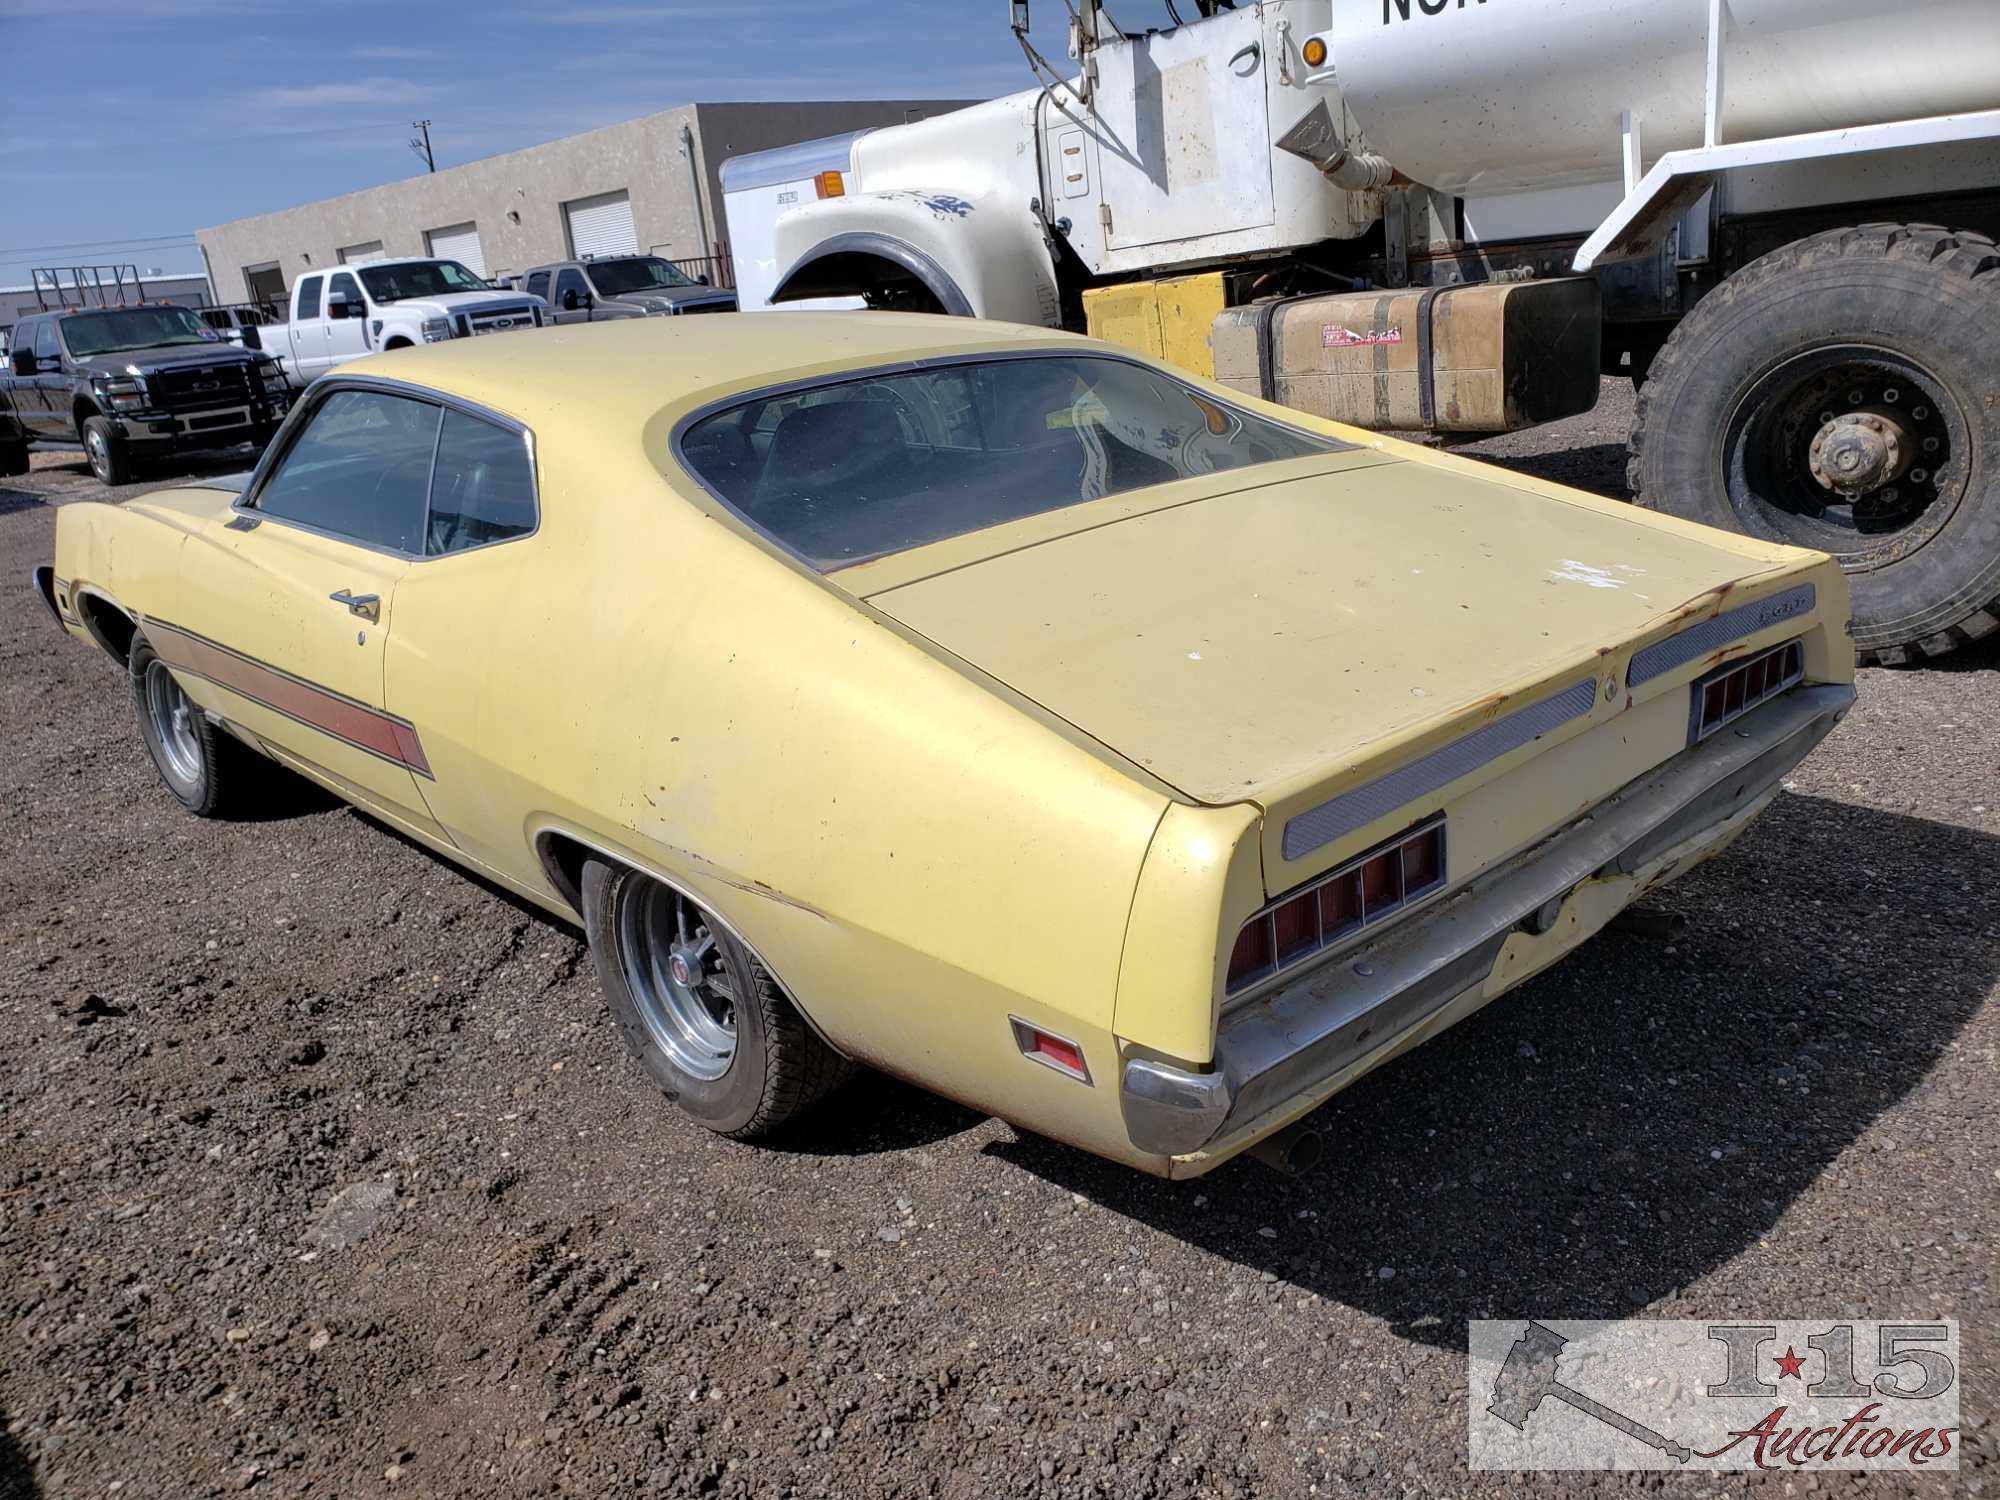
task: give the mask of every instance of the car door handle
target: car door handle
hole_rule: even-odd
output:
[[[331,601],[345,606],[350,613],[373,622],[380,621],[380,596],[376,594],[353,594],[345,590],[332,593],[329,597]]]

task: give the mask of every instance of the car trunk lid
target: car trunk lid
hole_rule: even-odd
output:
[[[1117,518],[866,593],[867,602],[1056,714],[1192,799],[1209,804],[1255,801],[1267,812],[1267,874],[1308,875],[1322,848],[1282,847],[1285,820],[1394,765],[1493,724],[1500,751],[1477,769],[1495,772],[1623,707],[1622,664],[1632,648],[1717,603],[1751,578],[1788,570],[1756,544],[1659,524],[1600,502],[1568,502],[1450,467],[1382,461],[1334,467]],[[1341,856],[1387,827],[1378,820],[1341,831],[1323,853]]]

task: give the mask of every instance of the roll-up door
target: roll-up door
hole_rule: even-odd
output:
[[[487,271],[476,223],[468,222],[427,231],[426,239],[430,255],[436,258],[456,260],[483,279]]]
[[[359,264],[384,258],[383,241],[373,241],[339,248],[337,252],[338,260],[344,264]]]
[[[629,194],[623,190],[568,202],[564,207],[572,255],[579,259],[610,255],[635,254],[639,251]]]

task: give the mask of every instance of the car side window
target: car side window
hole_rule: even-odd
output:
[[[426,551],[433,556],[469,549],[533,532],[537,523],[534,476],[525,434],[454,409],[446,409],[439,438],[431,489]]]
[[[345,297],[356,305],[357,312],[363,301],[361,292],[358,284],[352,275],[344,272],[335,274],[331,279],[328,292],[329,298]]]
[[[320,307],[321,278],[317,277],[307,277],[298,282],[298,302],[297,317],[301,319],[318,317]]]
[[[565,310],[572,310],[583,303],[590,293],[581,272],[573,268],[564,268],[557,276],[555,287],[556,304]]]
[[[411,554],[422,553],[432,459],[439,439],[440,406],[377,390],[336,390],[321,401],[250,503],[261,513],[379,548]]]
[[[36,331],[35,352],[38,360],[60,360],[61,352],[58,323],[55,319],[46,319],[39,324]]]
[[[542,297],[546,299],[548,295],[549,275],[547,271],[538,270],[533,272],[528,276],[525,289],[529,294]]]

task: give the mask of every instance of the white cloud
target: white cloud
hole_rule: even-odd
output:
[[[330,106],[391,104],[411,100],[421,92],[415,84],[406,80],[383,78],[262,89],[255,96],[258,103],[279,108],[305,108]]]

